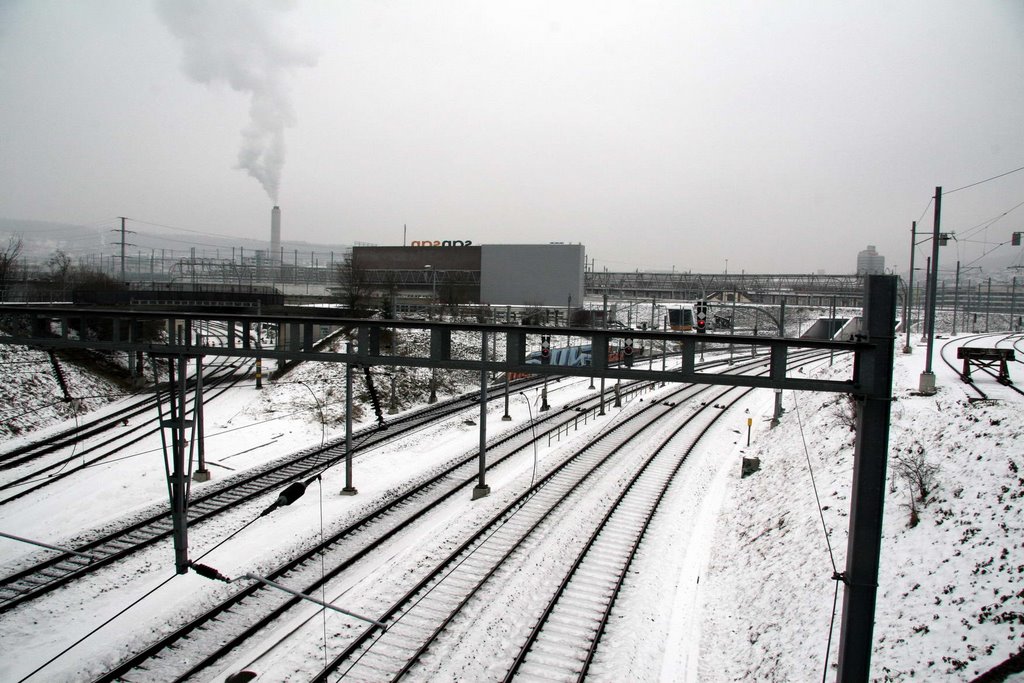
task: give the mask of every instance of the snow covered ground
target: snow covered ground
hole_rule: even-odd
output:
[[[980,387],[1005,400],[971,403],[967,389],[936,356],[937,395],[917,396],[919,376],[924,367],[925,349],[919,345],[911,355],[898,355],[895,372],[889,472],[872,667],[877,680],[970,680],[1021,649],[1024,620],[1024,493],[1021,397],[996,384],[994,378],[978,379]],[[748,454],[761,459],[761,471],[745,480],[731,473],[722,502],[700,598],[703,621],[699,680],[812,680],[823,671],[834,597],[833,567],[811,484],[813,472],[836,565],[842,572],[845,562],[854,433],[843,424],[844,400],[832,396],[804,394],[786,396],[783,426],[762,434]],[[923,453],[926,463],[936,466],[934,488],[926,504],[916,503],[919,522],[910,527],[911,486],[894,472],[893,456]],[[830,670],[835,666],[837,650],[834,640],[829,657]],[[1019,381],[1024,373],[1017,362],[1010,374]]]
[[[650,531],[618,606],[597,671],[602,679],[643,681],[820,680],[824,669],[834,593],[833,567],[810,480],[813,472],[836,567],[844,568],[854,436],[847,425],[848,407],[840,396],[806,393],[785,395],[782,425],[769,429],[773,392],[759,389],[716,436],[715,446],[691,455]],[[972,403],[954,373],[936,360],[937,395],[915,395],[925,349],[897,356],[890,454],[921,455],[935,470],[935,486],[925,503],[915,503],[918,524],[909,526],[912,489],[890,468],[872,670],[876,680],[969,680],[1019,650],[1024,619],[1024,512],[1024,458],[1020,399],[989,379],[977,379],[998,401]],[[125,564],[105,570],[86,583],[0,615],[0,651],[20,653],[0,660],[0,680],[82,680],[120,660],[134,642],[165,630],[184,615],[197,613],[230,589],[191,574],[174,578],[170,546],[162,543]],[[262,519],[222,544],[268,502],[190,531],[191,555],[229,575],[263,571],[322,532],[357,517],[377,498],[476,446],[475,411],[362,457],[355,464],[356,497],[339,496],[344,474],[336,468],[291,508]],[[298,448],[342,437],[343,373],[330,365],[306,364],[258,392],[249,383],[214,401],[206,410],[208,458],[216,481]],[[61,545],[126,513],[166,503],[159,438],[133,447],[132,456],[94,468],[40,494],[0,506],[0,530]],[[478,515],[528,484],[533,461],[525,458],[490,481],[492,496],[472,504],[467,496],[436,528]],[[45,552],[0,538],[0,573]],[[266,673],[288,665],[255,646],[224,665],[226,670],[257,661]],[[453,663],[499,648],[486,631],[467,635]],[[405,409],[422,397],[426,376],[397,375]],[[3,414],[32,410],[44,398],[22,392],[4,396]],[[564,380],[552,386],[552,403],[587,394],[587,383]],[[532,393],[511,402],[512,426],[529,420]],[[743,455],[761,458],[761,471],[741,480],[738,465]],[[838,359],[834,367],[822,362],[812,372],[848,377],[847,361]],[[487,416],[492,436],[507,428],[497,405]],[[474,679],[442,665],[433,669],[436,680]],[[557,444],[538,452],[541,468],[556,456]],[[752,446],[746,447],[746,417],[753,417]],[[827,665],[833,668],[838,648],[834,637]],[[119,615],[125,607],[152,590],[139,605]],[[373,423],[372,411],[363,410],[361,424]],[[373,586],[355,575],[350,585]],[[1010,375],[1021,380],[1018,362]]]

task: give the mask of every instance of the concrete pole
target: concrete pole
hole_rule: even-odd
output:
[[[1016,291],[1017,279],[1015,275],[1012,279],[1011,292],[1009,330],[1013,332],[1016,328],[1014,323],[1016,299]]]
[[[512,419],[509,413],[510,384],[509,375],[507,371],[505,374],[505,384],[504,407],[504,414],[501,421],[511,421]]]
[[[668,340],[663,338],[662,343],[662,347],[663,351],[662,358],[662,372],[666,372],[667,362],[667,346]],[[663,331],[667,332],[668,328],[668,317],[667,315],[663,317]],[[661,386],[664,387],[666,382],[662,381]]]
[[[954,299],[952,325],[952,335],[956,337],[957,331],[957,318],[959,302],[959,291],[960,269],[960,262],[958,259],[956,267],[955,283],[954,288]]]
[[[395,368],[392,368],[390,383],[390,397],[388,413],[389,415],[393,415],[399,413],[396,390],[396,385]]]
[[[929,320],[928,313],[930,306],[930,302],[932,295],[930,288],[931,265],[932,261],[930,256],[926,258],[926,289],[923,300],[924,306],[922,313],[922,328],[921,341],[926,342],[930,333],[928,327]]]
[[[905,309],[907,312],[905,316],[906,334],[906,341],[903,350],[903,354],[911,354],[912,350],[910,338],[911,332],[913,312],[913,298],[915,249],[916,221],[912,222],[911,237],[911,243],[910,266],[908,286]]]
[[[935,296],[937,289],[937,275],[939,267],[939,245],[941,210],[942,188],[936,186],[932,245],[931,270],[929,280],[929,304],[927,312],[927,326],[928,333],[925,369],[921,374],[919,381],[919,391],[923,394],[930,395],[936,392],[935,376],[932,370],[934,339],[935,309]]]
[[[486,428],[487,406],[487,370],[482,367],[480,373],[480,426],[478,465],[478,482],[472,493],[472,499],[475,500],[489,495],[490,489],[485,480],[486,468],[486,445],[487,435]],[[485,330],[482,334],[481,347],[482,351],[481,357],[486,359],[487,351],[487,338],[488,334]]]
[[[781,416],[783,411],[782,404],[782,389],[777,388],[774,390],[775,394],[773,417],[770,423],[771,428],[777,427],[779,425]]]
[[[173,357],[169,359],[169,394],[171,411],[172,441],[171,500],[176,573],[185,574],[188,570],[187,518],[188,488],[185,449],[186,420],[185,416],[186,368],[185,358],[181,355],[176,362]],[[177,368],[177,380],[175,376],[175,364]]]
[[[197,482],[203,482],[211,480],[211,471],[206,467],[205,454],[204,420],[203,379],[202,355],[196,357],[196,366],[195,370],[196,380],[195,410],[197,450],[198,454],[198,468],[193,474],[193,480]]]
[[[988,333],[989,331],[989,327],[991,307],[991,302],[992,284],[991,277],[989,277],[987,283],[987,298],[985,316],[985,332]]]
[[[734,285],[731,312],[731,317],[730,334],[731,336],[735,335],[736,323],[736,309],[738,293]],[[730,343],[729,348],[730,352],[729,365],[733,365],[734,344]]]
[[[353,403],[352,399],[353,367],[351,360],[346,363],[346,397],[345,420],[345,485],[341,492],[342,495],[356,495],[359,491],[353,486],[352,447],[352,415]],[[349,341],[346,346],[346,352],[351,359],[353,352],[353,344]]]
[[[770,424],[771,428],[778,426],[783,411],[782,402],[783,398],[782,393],[782,389],[776,387],[775,392],[775,400],[772,420]],[[780,337],[785,337],[785,318],[786,300],[783,295],[780,302],[780,311],[778,325],[778,333]]]
[[[833,341],[838,330],[836,328],[836,297],[834,294],[832,297],[830,309],[829,334],[829,340]],[[834,349],[830,349],[830,368],[834,362]]]

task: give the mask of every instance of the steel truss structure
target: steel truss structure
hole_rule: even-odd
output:
[[[179,370],[187,360],[209,356],[336,362],[354,366],[409,366],[480,371],[481,383],[481,446],[479,483],[474,494],[486,495],[485,470],[487,372],[500,372],[555,376],[578,376],[755,387],[797,391],[841,392],[853,395],[858,401],[856,441],[846,570],[832,577],[845,585],[837,681],[868,681],[879,564],[892,393],[897,287],[896,276],[870,276],[866,277],[862,333],[853,342],[736,335],[690,335],[671,332],[339,318],[305,309],[276,311],[265,314],[152,310],[120,310],[29,305],[0,305],[0,316],[21,323],[15,328],[29,331],[0,338],[0,343],[24,345],[45,349],[74,348],[142,353],[165,359],[177,358]],[[705,345],[730,345],[768,352],[768,376],[743,376],[696,369],[696,356]],[[787,374],[787,359],[791,349],[826,349],[849,352],[854,358],[850,377],[843,380],[821,380]],[[609,366],[607,351],[628,338],[636,345],[655,349],[655,343],[674,342],[679,345],[682,361],[678,369]],[[526,363],[528,350],[543,336],[555,336],[552,346],[559,346],[559,336],[592,346],[592,367],[577,368]],[[397,356],[384,341],[403,329],[429,330],[430,348],[427,356]],[[316,348],[318,326],[346,327],[357,332],[358,345],[343,353],[322,351]],[[250,335],[261,324],[278,325],[286,348],[259,348]],[[72,333],[72,321],[98,321],[111,333],[106,341],[83,339]],[[174,441],[175,476],[181,478],[190,464],[183,463],[184,410],[179,406],[174,416],[179,435]],[[453,353],[452,334],[457,332],[480,336],[479,353],[457,358]],[[228,331],[226,345],[212,346],[198,331],[206,322],[221,323]],[[142,340],[143,323],[159,323],[168,333],[157,340]],[[504,359],[489,356],[491,334],[503,339]],[[186,484],[181,479],[172,489],[172,499]],[[185,550],[179,549],[179,571],[188,570],[182,563]]]
[[[607,295],[623,298],[656,298],[688,301],[725,298],[735,292],[744,300],[761,303],[777,303],[785,298],[788,303],[802,305],[828,305],[834,296],[839,306],[858,306],[862,305],[866,275],[841,275],[713,273],[589,272],[586,275],[586,294],[591,295]]]

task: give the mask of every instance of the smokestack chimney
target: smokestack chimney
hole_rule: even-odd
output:
[[[274,206],[271,215],[271,234],[269,259],[271,263],[280,263],[281,214],[279,206]]]

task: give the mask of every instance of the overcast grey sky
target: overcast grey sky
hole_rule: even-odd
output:
[[[610,2],[603,0],[485,1],[375,0],[272,2],[0,0],[0,217],[96,224],[118,215],[215,234],[269,238],[271,195],[278,192],[285,240],[402,245],[404,223],[412,239],[469,239],[476,243],[583,242],[600,270],[662,269],[765,272],[852,272],[857,251],[873,243],[892,265],[907,268],[910,221],[931,225],[930,198],[936,185],[953,189],[1024,166],[1024,4],[1021,0],[739,1]],[[943,202],[943,230],[966,231],[1024,202],[1024,171],[949,195]],[[997,244],[1024,227],[1023,207],[971,237]],[[985,245],[964,242],[958,256],[972,259]]]

